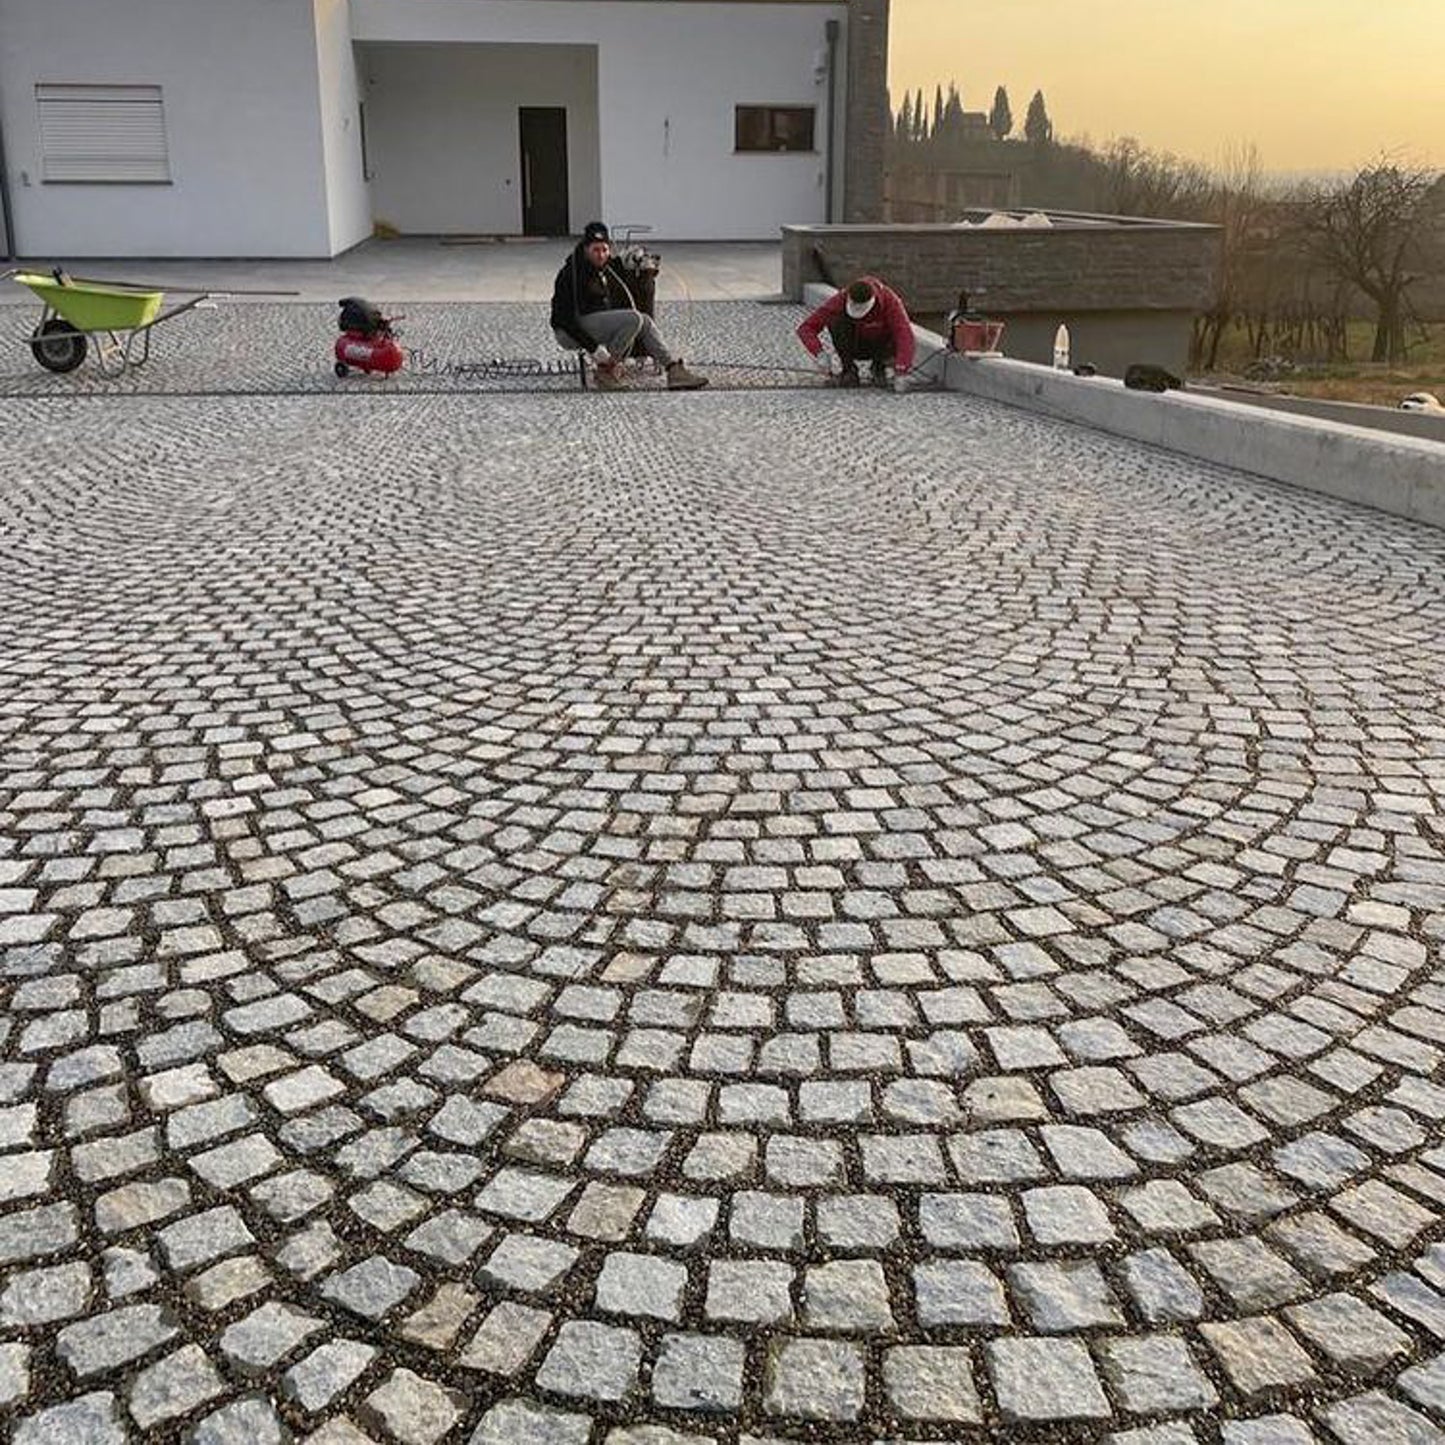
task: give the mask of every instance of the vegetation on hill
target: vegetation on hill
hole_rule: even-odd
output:
[[[1130,136],[1105,143],[1057,139],[1042,91],[1030,99],[1022,135],[1016,134],[1008,91],[1000,85],[988,113],[967,111],[957,87],[939,88],[931,111],[920,92],[906,96],[895,117],[888,162],[894,171],[1011,176],[1022,207],[1210,222],[1220,227],[1220,264],[1212,303],[1196,323],[1193,361],[1198,370],[1235,369],[1273,359],[1345,370],[1360,364],[1406,373],[1425,366],[1427,390],[1442,362],[1445,312],[1445,176],[1383,155],[1347,177],[1282,186],[1268,181],[1252,148],[1237,148],[1214,168],[1146,147]]]

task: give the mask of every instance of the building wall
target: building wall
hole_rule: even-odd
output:
[[[355,233],[358,210],[354,194],[333,216],[327,205],[327,166],[319,99],[316,15],[307,0],[0,0],[0,96],[18,250],[32,257],[155,256],[312,256],[332,254],[334,238]],[[43,184],[34,85],[46,83],[160,84],[163,90],[172,183],[168,185]],[[337,0],[322,0],[331,33],[341,11]],[[345,169],[338,149],[335,170]]]
[[[893,126],[887,94],[891,0],[851,0],[849,11],[849,39],[846,71],[851,102],[847,109],[843,221],[851,223],[881,222],[884,218],[884,174],[887,144]]]
[[[314,0],[321,124],[326,183],[330,254],[342,252],[369,236],[372,231],[372,206],[363,170],[360,110],[360,88],[350,30],[349,0]]]
[[[596,47],[596,159],[580,154],[574,167],[574,222],[595,211],[613,222],[651,225],[658,239],[769,239],[781,225],[824,221],[827,152],[834,162],[835,214],[846,214],[870,195],[869,128],[881,103],[887,36],[871,32],[866,65],[856,62],[847,28],[850,11],[886,17],[887,0],[714,3],[708,0],[0,0],[0,98],[18,248],[31,256],[327,256],[358,242],[390,206],[374,202],[362,173],[359,76],[352,42],[463,42]],[[163,88],[172,180],[166,185],[43,184],[34,86],[41,82],[158,84]],[[820,147],[811,154],[734,154],[734,108],[747,103],[816,106]],[[827,91],[822,70],[829,19],[843,22],[836,74],[836,125],[831,147],[823,145]],[[404,153],[429,122],[404,118],[376,141]],[[463,229],[519,230],[499,206],[459,221]],[[515,167],[515,105],[510,119],[485,125]],[[879,91],[861,126],[848,88],[865,82]],[[865,147],[855,165],[843,136]]]
[[[847,5],[674,3],[670,0],[484,0],[352,0],[352,33],[358,42],[456,42],[596,45],[601,209],[608,222],[650,224],[660,239],[759,239],[775,237],[781,223],[822,221],[825,195],[824,155],[734,155],[734,108],[738,103],[816,105],[824,129],[826,89],[818,69],[828,17],[846,21]],[[846,50],[840,46],[839,117],[847,113]]]
[[[367,110],[367,145],[374,219],[411,234],[483,233],[516,234],[523,228],[518,109],[522,106],[566,106],[568,113],[569,188],[572,225],[576,230],[601,211],[597,102],[597,52],[586,46],[413,44],[358,46]]]

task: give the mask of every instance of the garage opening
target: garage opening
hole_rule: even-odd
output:
[[[446,43],[365,43],[356,47],[365,111],[367,168],[374,220],[403,234],[455,236],[564,236],[601,212],[596,46],[450,42]]]

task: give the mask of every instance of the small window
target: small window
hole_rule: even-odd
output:
[[[816,110],[812,107],[755,106],[737,106],[735,122],[735,151],[740,152],[812,152],[815,148],[814,138]]]
[[[170,175],[161,86],[42,84],[36,86],[42,159],[42,179],[49,183],[167,183]]]

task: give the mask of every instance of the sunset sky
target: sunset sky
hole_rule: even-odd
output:
[[[1059,137],[1089,135],[1095,142],[1130,133],[1147,145],[1213,163],[1230,143],[1253,141],[1269,171],[1346,169],[1365,162],[1384,150],[1419,164],[1445,166],[1445,0],[893,0],[891,83],[896,102],[908,90],[958,80],[967,110],[988,109],[997,84],[1006,84],[1018,125],[1034,90],[1042,87]]]

